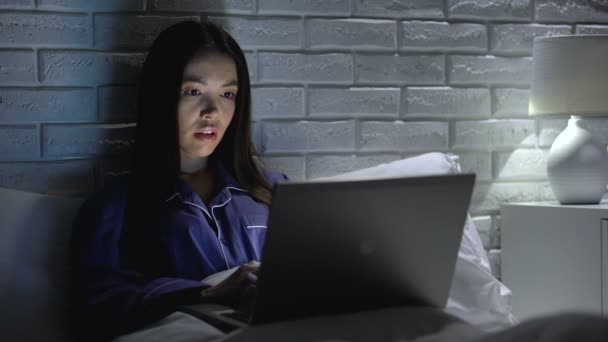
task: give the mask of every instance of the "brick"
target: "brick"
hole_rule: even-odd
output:
[[[559,134],[565,129],[567,125],[568,119],[564,118],[557,119],[539,119],[539,147],[550,147]]]
[[[0,84],[14,84],[35,82],[34,59],[32,51],[22,50],[0,50]]]
[[[528,107],[530,92],[528,89],[507,88],[495,88],[492,93],[493,95],[493,115],[500,117],[507,117],[511,116],[522,117],[528,115]]]
[[[460,162],[461,168],[463,173],[476,173],[476,181],[492,180],[492,160],[490,152],[455,152],[460,158]]]
[[[2,35],[0,35],[0,44],[7,45],[53,44],[72,45],[78,46],[89,45],[91,32],[88,16],[77,14],[49,14],[27,13],[0,13],[0,31],[2,31]]]
[[[271,117],[304,116],[304,92],[303,88],[269,87],[254,87],[252,90],[252,98],[253,112],[255,117]]]
[[[290,181],[300,181],[305,179],[305,162],[304,157],[278,156],[274,157],[267,156],[269,157],[262,157],[262,162],[266,169],[278,172],[282,172],[288,177]]]
[[[258,13],[266,15],[269,14],[293,14],[298,16],[303,14],[310,15],[339,15],[346,16],[350,15],[350,0],[299,0],[295,1],[275,0],[258,0]]]
[[[501,250],[497,249],[492,249],[487,252],[488,260],[489,260],[492,273],[493,276],[499,280],[501,279],[502,270],[501,265]]]
[[[403,50],[437,50],[435,49],[450,50],[486,51],[488,47],[486,26],[479,24],[470,24],[439,22],[429,22],[411,21],[401,23],[401,30],[399,40],[399,47]]]
[[[500,238],[498,230],[491,216],[478,216],[473,218],[473,222],[479,235],[481,241],[485,249],[489,249],[496,248],[500,247]]]
[[[592,1],[584,0],[536,0],[536,19],[542,21],[576,22],[608,22],[608,11],[596,9]]]
[[[396,38],[396,27],[394,22],[385,20],[353,19],[340,19],[334,20],[312,19],[307,22],[306,28],[307,32],[307,46],[313,48],[331,48],[366,49],[394,49]]]
[[[502,204],[514,202],[531,202],[539,200],[539,184],[536,182],[497,182],[493,183],[476,183],[471,202],[471,211],[473,215],[492,213],[497,213]]]
[[[252,48],[273,48],[277,47],[284,48],[301,48],[303,39],[302,34],[302,24],[300,19],[259,18],[229,17],[212,17],[210,20],[222,26],[239,44],[243,49]]]
[[[99,84],[105,84],[128,83],[133,84],[137,82],[140,68],[143,63],[144,57],[143,53],[119,53],[84,51],[76,51],[46,50],[40,52],[40,78],[44,84],[94,85]]]
[[[576,33],[579,34],[597,34],[608,35],[608,25],[577,25],[576,29]]]
[[[444,18],[443,4],[443,0],[378,0],[374,1],[362,0],[353,0],[354,12],[354,16],[384,17],[399,18],[427,18],[431,19]]]
[[[155,11],[168,11],[187,12],[185,11],[208,13],[251,13],[255,11],[256,7],[255,0],[207,0],[203,1],[197,0],[150,0],[148,7],[150,4]]]
[[[76,195],[90,192],[93,190],[94,178],[93,160],[69,160],[71,161],[15,163],[0,163],[0,187],[10,188],[24,191],[62,195]]]
[[[40,155],[40,147],[39,130],[36,125],[4,125],[0,127],[0,161],[12,161],[35,160],[39,159]]]
[[[290,152],[303,151],[309,152],[320,151],[327,151],[331,152],[344,151],[354,151],[354,145],[355,128],[354,121],[314,122],[304,121],[296,122],[265,122],[263,125],[263,152],[277,152],[286,151]]]
[[[547,179],[547,174],[546,170],[548,150],[530,149],[518,149],[514,151],[496,152],[496,173],[495,178],[509,180],[524,180]]]
[[[442,56],[431,55],[427,56],[414,55],[416,56],[374,55],[357,55],[355,58],[355,80],[360,83],[389,84],[441,84],[445,82],[445,58]]]
[[[32,8],[36,5],[35,4],[34,0],[0,0],[0,9],[17,9]]]
[[[362,151],[416,151],[439,150],[446,149],[448,145],[448,124],[445,122],[405,122],[401,121],[389,122],[370,122],[361,122],[361,133],[359,145]]]
[[[130,86],[111,86],[107,87],[98,87],[98,111],[100,120],[104,122],[132,122],[136,121],[137,113],[137,91],[136,87]]]
[[[40,121],[47,122],[76,121],[91,121],[96,120],[96,110],[95,112],[96,98],[95,93],[93,89],[47,89],[25,88],[0,88],[0,120],[5,121],[34,122]]]
[[[271,53],[258,53],[258,59],[259,69],[258,69],[260,81],[266,81],[270,82],[277,81],[291,82],[298,81],[318,83],[339,83],[352,81],[353,67],[352,56],[345,54],[334,53],[332,54],[317,54],[313,55],[293,54]]]
[[[496,52],[515,53],[524,53],[531,54],[532,52],[534,38],[561,35],[569,35],[571,32],[571,27],[566,25],[545,25],[531,24],[527,25],[517,24],[505,24],[492,27],[492,33],[491,50]]]
[[[532,72],[532,60],[530,57],[516,58],[510,58],[490,56],[451,56],[451,67],[449,71],[449,75],[451,83],[456,84],[468,84],[491,83],[496,84],[507,83],[528,85],[530,81]]]
[[[461,121],[455,122],[454,147],[467,147],[471,148],[480,147],[484,148],[497,147],[522,146],[534,146],[536,142],[536,126],[534,120],[515,119],[511,120],[498,120],[476,121]]]
[[[387,163],[400,159],[399,155],[395,154],[376,154],[372,155],[318,155],[309,155],[307,159],[307,172],[310,179],[333,176],[348,172],[376,166],[380,164]]]
[[[532,17],[532,7],[531,0],[486,0],[482,1],[472,0],[448,0],[447,6],[448,8],[448,14],[450,18],[467,19],[511,19],[530,20]]]
[[[488,89],[482,88],[461,88],[439,87],[411,87],[407,89],[405,99],[406,100],[407,116],[451,117],[487,117],[490,113],[490,97]]]
[[[358,116],[391,117],[396,118],[399,110],[399,104],[400,90],[397,88],[309,88],[308,98],[309,100],[309,110],[311,116],[332,116],[347,117]]]
[[[176,23],[187,20],[198,20],[198,17],[181,17],[130,15],[121,14],[119,15],[113,14],[111,15],[96,15],[94,18],[94,34],[95,47],[100,48],[131,48],[138,49],[149,48],[161,31]]]
[[[125,154],[131,152],[134,146],[135,128],[133,125],[47,125],[44,129],[44,155],[51,158],[60,157],[80,157],[106,155],[114,155]]]
[[[39,9],[52,10],[68,10],[89,11],[87,10],[96,11],[135,11],[144,9],[145,0],[107,0],[101,1],[79,0],[37,0],[37,6]]]

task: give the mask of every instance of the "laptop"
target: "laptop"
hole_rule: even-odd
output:
[[[475,179],[475,174],[446,175],[365,180],[284,182],[275,187],[255,296],[250,312],[243,313],[215,305],[196,305],[187,307],[183,310],[207,321],[226,331],[249,325],[258,325],[321,315],[343,314],[399,306],[426,306],[442,308],[446,305]],[[238,319],[239,315],[245,318],[245,323]]]

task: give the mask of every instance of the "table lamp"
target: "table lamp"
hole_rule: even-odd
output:
[[[608,154],[606,146],[599,137],[595,136],[582,125],[583,116],[608,116],[608,35],[577,35],[565,36],[542,37],[534,39],[533,54],[533,75],[529,107],[529,115],[556,116],[570,116],[567,127],[553,142],[547,160],[547,173],[550,185],[557,200],[562,204],[598,204],[607,190],[608,178]]]

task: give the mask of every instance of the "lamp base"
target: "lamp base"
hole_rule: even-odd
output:
[[[579,117],[573,116],[569,119],[567,128],[555,139],[548,156],[547,165],[548,178],[555,197],[562,204],[598,204],[606,192],[608,181],[608,152],[605,144],[591,134],[588,130],[581,126]]]

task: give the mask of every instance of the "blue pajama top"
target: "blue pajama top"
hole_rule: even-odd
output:
[[[125,256],[121,254],[119,241],[125,221],[128,187],[126,179],[97,193],[84,203],[75,220],[71,244],[70,266],[72,303],[71,308],[72,323],[77,335],[84,332],[90,341],[93,335],[102,340],[137,329],[174,311],[182,305],[200,302],[200,290],[206,285],[200,281],[211,274],[255,260],[261,261],[261,251],[265,236],[269,210],[268,206],[253,199],[224,167],[216,165],[215,172],[216,191],[207,206],[185,181],[178,179],[175,193],[168,198],[160,212],[151,212],[156,226],[149,229],[163,250],[163,275],[152,277],[129,268]],[[266,173],[267,179],[272,186],[287,177],[279,173]]]

